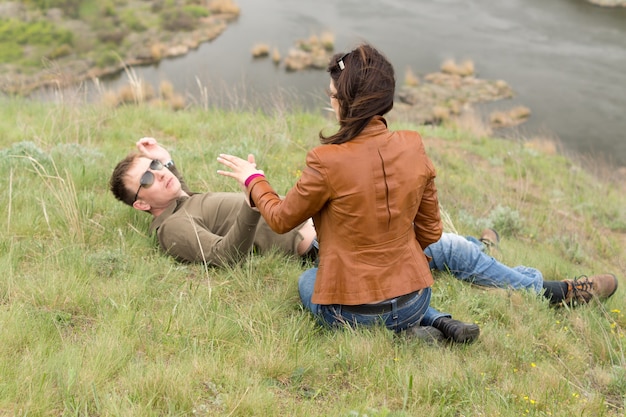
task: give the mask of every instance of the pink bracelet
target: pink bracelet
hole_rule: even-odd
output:
[[[264,175],[259,173],[256,173],[251,175],[245,180],[244,184],[247,188],[251,181],[258,177],[265,177]]]

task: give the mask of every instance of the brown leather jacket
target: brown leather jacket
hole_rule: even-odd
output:
[[[435,168],[427,156],[420,135],[413,131],[389,131],[384,118],[376,116],[358,137],[343,144],[322,145],[309,151],[306,158],[306,167],[297,183],[282,200],[263,177],[257,177],[247,186],[250,197],[272,229],[279,233],[285,233],[309,218],[313,218],[320,246],[319,264],[312,301],[318,304],[335,304],[354,305],[381,301],[431,286],[433,278],[423,249],[440,238],[443,228],[440,216],[435,182]]]

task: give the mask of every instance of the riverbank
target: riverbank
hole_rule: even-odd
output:
[[[609,7],[626,7],[626,1],[622,0],[586,0],[590,3],[598,6]]]
[[[77,84],[88,79],[95,79],[116,74],[129,67],[154,64],[165,58],[180,56],[198,48],[202,43],[214,40],[240,15],[239,7],[230,0],[213,1],[206,6],[188,6],[181,8],[169,8],[136,0],[112,7],[102,3],[88,9],[89,2],[81,2],[85,9],[77,10],[55,8],[41,9],[18,2],[0,2],[0,15],[2,22],[0,33],[0,47],[5,50],[0,70],[0,91],[8,94],[27,95],[36,89],[50,86],[62,88]]]

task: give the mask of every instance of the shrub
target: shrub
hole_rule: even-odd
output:
[[[30,3],[34,5],[38,8],[42,10],[47,10],[51,8],[57,8],[61,9],[66,16],[73,18],[78,18],[81,5],[91,0],[27,0],[26,3]]]
[[[240,11],[239,6],[234,3],[233,0],[212,0],[209,5],[209,8],[212,13],[227,13],[232,14],[239,15]]]
[[[96,63],[98,67],[102,68],[115,65],[119,62],[119,56],[116,52],[111,50],[108,50],[97,54]]]
[[[23,50],[21,46],[14,42],[5,42],[0,44],[0,62],[11,62],[19,60],[23,55]]]
[[[14,166],[32,167],[32,160],[36,160],[41,164],[46,164],[51,162],[49,155],[40,148],[32,141],[24,141],[20,142],[16,142],[10,146],[12,147],[0,149],[0,167],[9,166]]]
[[[489,214],[489,219],[494,229],[498,230],[499,233],[504,236],[514,236],[520,232],[522,228],[522,222],[518,211],[514,210],[509,207],[498,206]]]
[[[191,31],[195,29],[197,24],[196,20],[187,12],[183,10],[167,10],[162,16],[161,25],[163,29],[174,32],[175,31]]]
[[[154,0],[151,5],[151,11],[154,13],[160,13],[164,7],[164,0]]]
[[[127,35],[127,30],[121,29],[113,29],[111,30],[103,30],[98,33],[98,38],[101,42],[106,43],[114,44],[119,46]]]
[[[197,5],[188,5],[183,8],[183,10],[195,18],[200,18],[209,16],[210,14],[209,10],[207,8]]]
[[[65,44],[63,44],[55,48],[49,53],[47,57],[50,59],[55,59],[62,58],[62,57],[70,55],[72,53],[72,49],[69,45]]]
[[[117,15],[115,6],[116,5],[109,1],[108,2],[101,4],[101,14],[107,17],[112,17],[117,16]]]
[[[58,28],[53,24],[45,20],[32,22],[22,22],[15,19],[0,20],[0,42],[5,41],[14,42],[23,45],[27,44],[32,45],[41,45],[64,44],[72,45],[73,41],[73,34],[68,30]]]
[[[138,18],[135,14],[133,10],[125,10],[121,17],[122,22],[132,31],[142,32],[146,30],[147,28],[143,21]]]

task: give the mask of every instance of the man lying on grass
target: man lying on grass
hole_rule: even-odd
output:
[[[241,193],[194,193],[189,190],[167,151],[152,138],[142,138],[137,143],[138,153],[133,153],[117,164],[110,181],[110,188],[116,198],[138,210],[149,212],[154,217],[149,230],[156,233],[161,250],[181,261],[202,262],[221,267],[239,261],[253,248],[262,253],[275,247],[287,254],[315,261],[317,250],[316,234],[311,221],[304,223],[296,230],[281,235],[272,231],[257,211],[250,208]],[[425,248],[425,254],[429,256],[431,269],[446,271],[461,280],[481,286],[531,290],[543,295],[553,306],[589,303],[593,299],[606,299],[615,293],[619,282],[613,274],[605,274],[553,281],[545,281],[541,272],[534,268],[524,266],[508,267],[488,254],[488,249],[499,244],[499,235],[494,231],[487,228],[479,239],[444,232],[440,240]]]
[[[314,244],[316,234],[311,220],[292,231],[281,235],[273,232],[261,217],[259,212],[249,207],[240,193],[194,193],[189,190],[176,168],[168,151],[163,148],[152,138],[142,138],[137,143],[138,153],[130,154],[116,166],[110,180],[110,188],[116,198],[138,210],[150,213],[154,217],[150,227],[151,233],[156,233],[161,249],[181,261],[202,262],[215,266],[222,266],[238,262],[253,248],[262,253],[275,248],[303,258],[315,258],[317,249]]]

